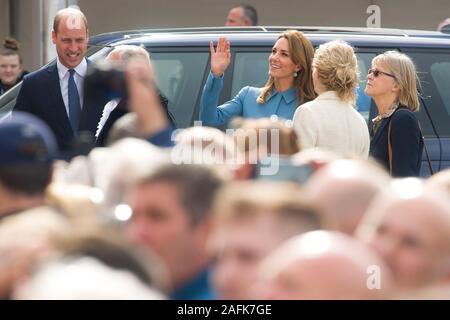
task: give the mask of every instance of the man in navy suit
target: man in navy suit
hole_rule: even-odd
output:
[[[54,133],[61,150],[68,151],[73,149],[82,132],[88,132],[93,137],[98,123],[100,119],[105,102],[84,101],[83,90],[83,84],[88,62],[85,57],[89,37],[87,19],[81,11],[73,8],[67,8],[59,11],[54,18],[52,40],[56,47],[57,55],[57,61],[25,77],[15,105],[14,111],[23,111],[31,113],[37,116],[47,123]]]

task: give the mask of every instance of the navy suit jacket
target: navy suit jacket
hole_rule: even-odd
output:
[[[405,107],[400,106],[390,118],[383,119],[378,129],[371,139],[370,150],[370,155],[380,162],[389,171],[388,140],[388,131],[390,121],[391,123],[391,131],[390,135],[392,150],[392,176],[402,177],[413,176],[419,176],[420,172],[423,146],[422,136],[417,119],[412,111]]]
[[[24,79],[14,107],[14,111],[28,112],[42,119],[52,130],[56,137],[60,150],[66,151],[74,148],[74,136],[66,110],[61,92],[57,66],[55,61],[49,65],[27,75]],[[102,114],[103,107],[107,100],[99,97],[98,101],[84,101],[78,129],[78,132],[87,131],[94,137],[97,126]]]
[[[122,99],[113,111],[111,112],[97,138],[95,145],[97,147],[105,147],[109,133],[114,125],[120,118],[124,116],[129,112],[128,108],[127,101]],[[168,108],[168,99],[163,95],[159,91],[159,96],[161,105],[165,112],[169,123],[169,127],[171,128],[175,126],[174,118]]]

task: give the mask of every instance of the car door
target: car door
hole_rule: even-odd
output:
[[[191,126],[198,118],[198,104],[209,67],[209,53],[208,48],[183,46],[185,47],[155,48],[147,48],[151,55],[152,62],[154,66],[156,74],[158,88],[164,94],[168,100],[168,106],[170,113],[173,115],[176,128],[185,128]]]
[[[444,49],[409,48],[402,51],[409,55],[413,60],[416,65],[422,89],[421,92],[421,109],[418,114],[427,146],[428,152],[431,158],[434,172],[450,167],[450,48]],[[422,173],[428,176],[429,172],[425,153],[424,151],[422,167]],[[425,116],[432,121],[428,125],[424,124],[423,120]]]

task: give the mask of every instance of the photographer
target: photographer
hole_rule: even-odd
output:
[[[120,96],[120,98],[111,99],[104,107],[102,116],[97,127],[96,138],[96,146],[105,146],[111,129],[116,122],[127,114],[129,110],[126,86],[130,80],[124,78],[120,71],[127,66],[128,62],[134,58],[140,59],[140,67],[152,73],[153,79],[153,70],[148,52],[142,47],[131,45],[122,45],[117,47],[107,55],[106,61],[118,69],[111,71],[116,75],[121,78],[117,79],[122,84],[117,88],[111,88],[115,86],[115,77],[102,77],[100,81],[106,80],[109,83],[102,83],[110,90],[124,91],[113,94],[113,96]],[[165,117],[169,123],[173,125],[172,116],[168,110],[167,99],[159,93],[159,102],[165,110]],[[97,86],[102,84],[95,83],[97,80],[95,74],[96,70],[93,70],[91,77],[92,80],[88,80],[87,85]],[[92,87],[86,89],[96,92]]]
[[[168,118],[161,105],[160,98],[156,89],[154,71],[152,65],[146,63],[139,58],[130,60],[126,67],[126,76],[127,86],[129,93],[129,104],[130,110],[136,114],[137,123],[137,130],[142,137],[146,137],[148,141],[158,146],[164,147],[173,146],[173,142],[171,136],[174,129],[171,122]]]

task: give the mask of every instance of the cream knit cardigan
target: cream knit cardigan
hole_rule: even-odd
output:
[[[318,96],[315,100],[306,103],[298,107],[293,118],[294,128],[301,144],[302,149],[317,147],[334,152],[341,156],[355,156],[364,158],[368,157],[370,142],[368,127],[364,119],[355,109],[352,105],[340,99],[335,91],[327,91]]]

